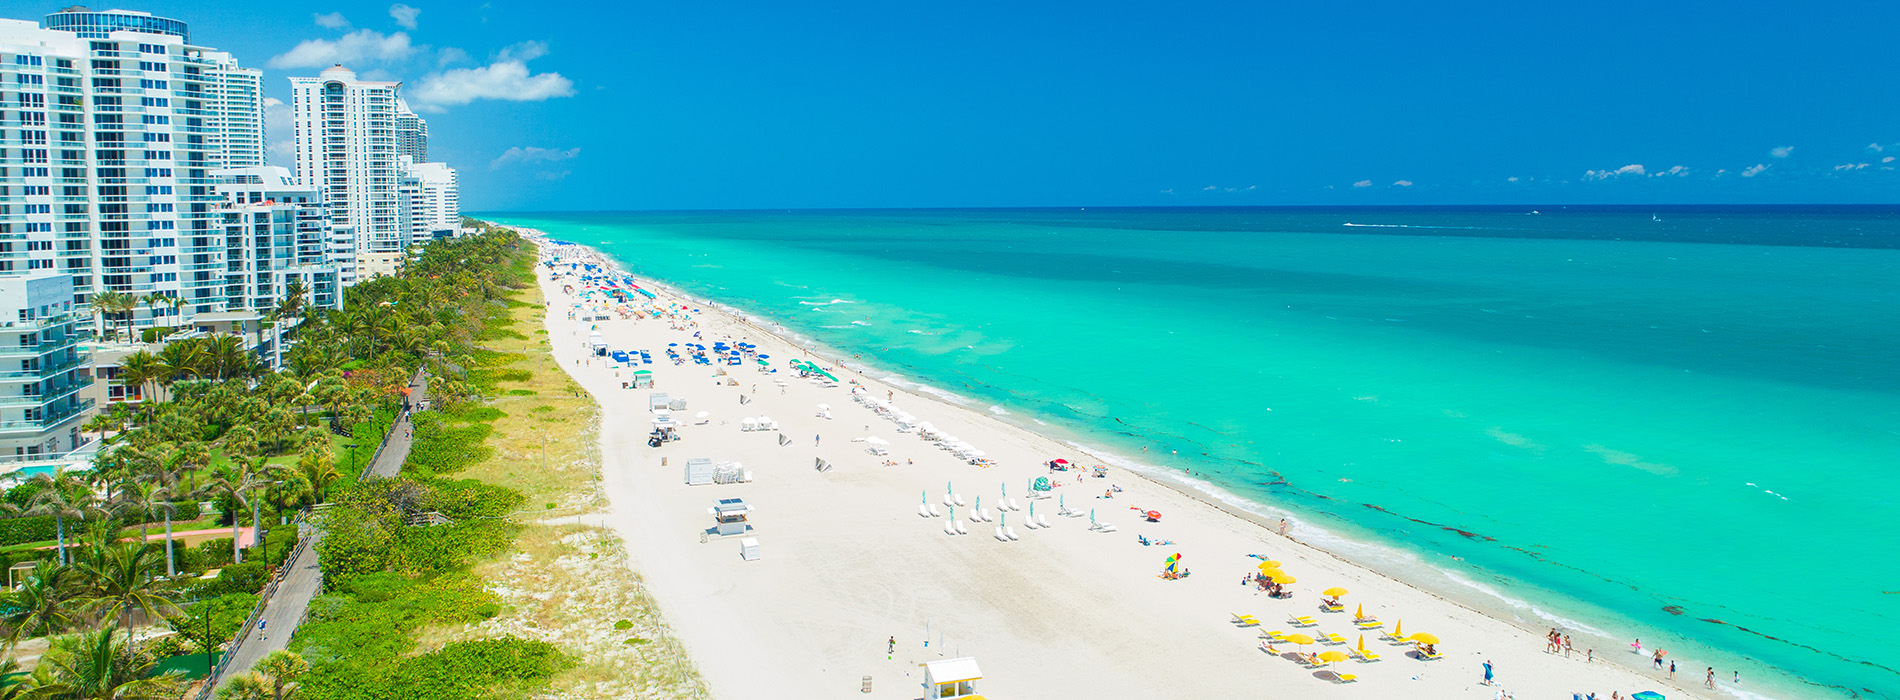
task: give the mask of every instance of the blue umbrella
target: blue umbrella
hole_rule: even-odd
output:
[[[1655,691],[1641,691],[1631,695],[1632,700],[1664,700],[1665,696]]]

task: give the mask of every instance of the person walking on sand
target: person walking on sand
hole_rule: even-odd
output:
[[[1287,534],[1288,524],[1286,519],[1282,518],[1279,522],[1279,534],[1284,538]]]
[[[1668,669],[1668,678],[1673,680],[1675,677],[1677,666],[1675,661],[1671,659]]]
[[[1709,688],[1715,688],[1713,667],[1708,667],[1706,674],[1705,683]]]
[[[821,441],[821,436],[814,434],[814,446],[815,448],[819,446]]]
[[[1563,644],[1563,651],[1566,658],[1569,658],[1573,650],[1571,636],[1567,634],[1562,636]]]
[[[1494,667],[1488,659],[1483,662],[1483,683],[1487,685],[1492,685],[1494,678]]]
[[[895,643],[896,641],[894,636],[890,636],[888,644],[887,653],[894,653]]]

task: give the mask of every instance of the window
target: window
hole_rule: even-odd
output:
[[[91,41],[89,50],[97,52],[103,51],[106,52],[112,52],[117,50],[117,46],[114,42],[96,41]]]
[[[150,71],[163,72],[168,71],[167,64],[163,62],[145,61],[139,61],[139,69],[143,71]]]
[[[146,89],[168,89],[168,82],[164,80],[141,79],[140,83],[140,87]]]
[[[50,194],[50,186],[41,185],[35,186],[30,185],[23,187],[23,194],[28,196],[37,195],[46,195]]]
[[[38,74],[30,74],[22,73],[16,75],[16,83],[22,85],[43,85],[43,76]]]
[[[28,214],[50,214],[50,204],[25,204],[23,213]]]
[[[147,124],[159,124],[161,125],[170,123],[169,116],[165,115],[142,115],[142,123]],[[161,103],[166,101],[160,97],[157,101]],[[162,104],[157,106],[164,106]]]
[[[42,58],[38,56],[18,55],[15,58],[15,64],[25,66],[38,66],[42,65]]]
[[[168,133],[147,132],[142,135],[145,142],[169,142],[172,136]]]
[[[141,53],[154,54],[166,54],[166,49],[164,45],[156,44],[139,44],[139,50]]]
[[[141,105],[149,107],[164,107],[168,106],[168,98],[162,98],[145,97],[141,99]]]
[[[172,168],[146,168],[144,177],[172,177]]]
[[[166,185],[148,185],[145,189],[145,194],[150,195],[157,195],[162,194],[167,195],[172,194],[172,186]]]

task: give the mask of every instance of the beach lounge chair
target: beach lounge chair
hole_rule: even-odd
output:
[[[1362,630],[1378,629],[1383,627],[1383,623],[1377,619],[1367,618],[1365,619],[1355,620],[1355,625]]]
[[[1349,652],[1360,659],[1363,662],[1375,662],[1381,660],[1382,656],[1369,650],[1359,649],[1350,649]]]
[[[944,505],[952,508],[956,507],[956,501],[952,495],[946,494],[943,500]]]
[[[918,508],[918,514],[922,517],[928,518],[932,517],[926,504],[920,504]]]
[[[969,516],[971,520],[980,522],[984,520],[984,519],[980,510],[972,506],[969,511]]]
[[[962,521],[953,521],[956,530],[958,535],[967,535],[968,532]]]
[[[1039,525],[1043,528],[1049,528],[1050,526],[1048,520],[1046,519],[1046,515],[1038,515],[1037,518]]]
[[[1341,645],[1346,644],[1348,640],[1340,634],[1334,633],[1325,633],[1324,637],[1321,641],[1326,644]]]
[[[1278,630],[1272,631],[1264,631],[1260,633],[1259,638],[1278,642],[1283,642],[1287,634],[1286,632]]]
[[[1012,526],[1006,526],[1003,528],[1011,541],[1015,541],[1020,539]]]
[[[1005,542],[1009,541],[1009,539],[1006,535],[1003,527],[999,526],[995,528],[994,536],[997,540]]]
[[[1306,626],[1313,626],[1318,624],[1316,620],[1310,617],[1304,616],[1289,616],[1289,622],[1294,625],[1303,627]]]
[[[1333,613],[1337,613],[1344,612],[1346,608],[1343,604],[1333,604],[1331,605],[1322,605],[1321,609],[1326,612]]]
[[[1444,654],[1438,653],[1427,653],[1422,647],[1418,647],[1416,651],[1420,659],[1425,661],[1442,660]]]
[[[1118,528],[1112,524],[1102,523],[1098,530],[1099,532],[1110,533],[1118,531]]]
[[[1260,625],[1259,620],[1251,615],[1234,614],[1230,613],[1234,618],[1233,623],[1239,627],[1256,627]]]
[[[941,512],[935,504],[930,504],[929,509],[932,517],[941,517]],[[751,472],[747,472],[747,476],[746,481],[751,482]]]
[[[945,524],[943,528],[947,535],[954,536],[958,534],[954,525],[954,521],[946,520]]]
[[[961,497],[959,493],[954,496],[955,506],[961,507],[965,505],[964,501]]]
[[[1038,527],[1034,520],[1029,518],[1025,518],[1024,523],[1025,527],[1029,529],[1035,529]]]
[[[1006,499],[1010,510],[1015,511],[1020,511],[1021,509],[1019,504],[1012,498]]]
[[[1356,675],[1350,674],[1335,673],[1335,676],[1338,682],[1343,683],[1350,683],[1355,682],[1359,679]]]
[[[982,517],[981,520],[988,522],[993,520],[991,513],[988,509],[982,509],[981,512]]]

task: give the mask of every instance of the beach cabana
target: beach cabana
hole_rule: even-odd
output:
[[[654,383],[653,374],[650,370],[639,370],[632,373],[632,388],[638,389],[645,388],[652,388]]]
[[[604,356],[607,352],[608,346],[604,338],[603,334],[598,331],[591,331],[589,337],[589,341],[591,349],[596,356]]]
[[[975,688],[975,682],[982,679],[981,672],[973,656],[929,662],[921,665],[924,669],[925,699],[930,700],[949,698],[981,698]]]

